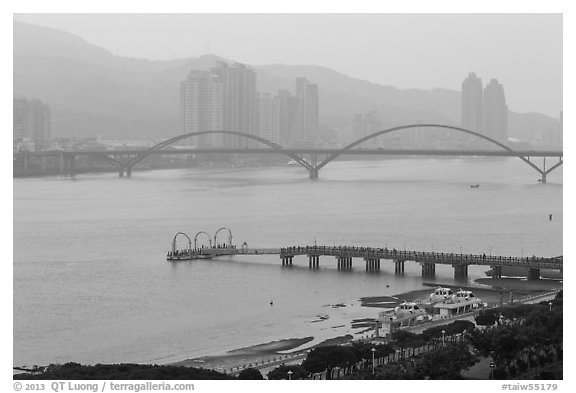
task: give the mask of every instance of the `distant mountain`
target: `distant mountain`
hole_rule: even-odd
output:
[[[223,59],[215,55],[167,61],[154,61],[117,56],[74,35],[61,31],[14,21],[14,95],[38,98],[51,106],[54,136],[112,136],[121,138],[139,136],[168,137],[179,133],[178,114],[180,82],[184,80],[191,69],[207,70]],[[385,126],[421,122],[436,122],[448,124],[459,124],[460,113],[460,92],[445,89],[423,90],[403,90],[354,78],[324,67],[304,65],[267,65],[254,67],[257,73],[258,90],[262,92],[275,92],[279,89],[294,90],[295,77],[304,77],[319,86],[320,104],[320,120],[323,125],[342,130],[348,127],[354,114],[374,110],[382,112]],[[548,127],[555,120],[543,115],[537,115],[537,122],[532,121],[535,115],[511,114],[511,124],[520,129],[536,124],[540,127]]]
[[[14,56],[25,56],[56,57],[82,61],[87,63],[114,69],[124,68],[124,70],[146,72],[174,67],[175,64],[182,64],[187,61],[182,59],[170,61],[152,61],[145,59],[136,59],[116,56],[106,50],[91,44],[77,36],[60,30],[14,21],[13,37],[14,47]]]
[[[388,112],[404,109],[420,113],[418,117],[425,117],[432,120],[442,118],[449,123],[458,123],[460,118],[460,93],[443,89],[435,89],[431,91],[411,89],[401,90],[391,86],[385,86],[362,80],[356,79],[324,67],[303,65],[288,66],[283,64],[257,67],[260,71],[287,79],[294,79],[299,76],[305,76],[310,80],[319,85],[322,90],[326,90],[338,94],[343,94],[369,100],[376,106],[383,108],[384,116]]]

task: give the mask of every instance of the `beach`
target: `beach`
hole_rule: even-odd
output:
[[[359,298],[359,307],[349,304],[340,303],[326,306],[326,314],[319,315],[317,319],[309,321],[309,325],[314,324],[321,324],[326,327],[321,329],[309,329],[315,335],[293,338],[287,338],[232,350],[224,353],[188,359],[171,364],[178,366],[210,368],[223,371],[263,362],[268,363],[280,364],[291,359],[304,359],[304,351],[320,345],[333,345],[347,343],[354,339],[371,335],[378,313],[385,309],[392,309],[404,301],[425,302],[435,287],[450,287],[454,290],[471,290],[478,297],[489,305],[496,305],[502,302],[506,303],[512,299],[517,300],[545,291],[562,288],[563,283],[559,280],[539,280],[529,281],[525,279],[504,277],[499,279],[487,278],[478,279],[468,285],[457,286],[439,283],[424,283],[425,288],[389,296],[372,296]]]

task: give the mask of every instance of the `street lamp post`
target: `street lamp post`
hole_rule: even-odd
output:
[[[371,349],[372,355],[372,373],[374,376],[375,372],[375,355],[376,349],[374,347]]]
[[[550,300],[549,304],[548,302],[549,308],[550,313],[552,309],[552,302]]]
[[[292,370],[290,370],[287,372],[288,378],[288,380],[291,380],[291,377],[293,373]]]
[[[441,331],[442,335],[442,344],[444,347],[445,343],[445,337],[446,331],[444,330]]]

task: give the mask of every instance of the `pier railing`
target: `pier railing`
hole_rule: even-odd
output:
[[[281,259],[285,259],[303,255],[308,257],[331,256],[338,258],[360,258],[374,260],[412,261],[423,264],[445,264],[455,266],[482,265],[494,267],[511,266],[539,269],[550,269],[559,270],[563,269],[563,257],[520,257],[479,254],[450,253],[430,251],[400,250],[386,248],[346,246],[327,246],[315,245],[313,246],[295,246],[279,248],[239,248],[235,246],[221,247],[207,247],[186,249],[168,253],[167,259],[173,261],[195,259],[208,259],[220,256],[239,255],[279,255]]]
[[[362,258],[396,260],[435,264],[448,264],[452,265],[459,264],[471,265],[506,266],[514,266],[536,268],[562,269],[562,258],[530,257],[496,256],[492,255],[480,254],[449,253],[429,251],[403,250],[384,248],[349,246],[329,246],[316,245],[312,246],[296,246],[280,248],[280,257],[289,257],[299,255],[329,256],[340,257]]]

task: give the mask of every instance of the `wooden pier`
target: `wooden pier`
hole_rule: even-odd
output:
[[[454,268],[454,279],[466,279],[468,275],[468,265],[479,265],[488,266],[492,269],[494,279],[502,276],[502,267],[509,266],[526,268],[528,280],[540,279],[540,269],[563,270],[563,257],[526,257],[498,256],[482,254],[472,254],[416,251],[412,250],[400,250],[385,248],[345,246],[297,246],[278,248],[250,248],[244,243],[242,247],[238,248],[234,245],[191,248],[169,252],[167,257],[168,261],[184,261],[202,259],[211,259],[223,256],[248,255],[279,255],[282,266],[292,266],[294,257],[299,256],[307,256],[309,269],[320,269],[320,257],[334,257],[338,270],[346,271],[353,270],[353,259],[363,259],[365,263],[365,271],[377,274],[381,268],[381,260],[393,261],[395,268],[395,274],[400,275],[404,274],[404,265],[407,261],[421,264],[423,277],[434,277],[437,264],[449,265]]]

